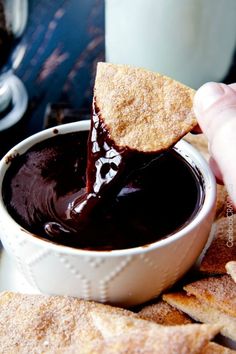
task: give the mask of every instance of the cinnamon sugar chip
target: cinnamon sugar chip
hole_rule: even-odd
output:
[[[226,266],[227,273],[231,276],[235,283],[236,283],[236,261],[231,261],[227,263]]]
[[[225,313],[215,308],[204,302],[199,301],[196,297],[192,295],[188,295],[184,292],[180,292],[176,293],[172,293],[163,295],[163,299],[169,303],[169,304],[186,313],[195,320],[201,322],[211,324],[215,324],[221,327],[221,334],[233,340],[236,340],[236,318]]]
[[[205,158],[208,161],[210,157],[210,155],[208,149],[208,141],[205,135],[203,134],[193,135],[195,134],[189,133],[184,137],[184,141],[185,140],[195,147]]]
[[[127,335],[124,333],[118,336],[105,339],[107,340],[99,341],[89,346],[89,352],[87,347],[83,353],[104,354],[164,354],[162,353],[169,354],[183,353],[194,354],[201,353],[209,343],[209,339],[216,334],[218,330],[218,326],[211,326],[195,324],[191,324],[179,326],[171,326],[153,327],[151,322],[145,321],[146,323],[145,328],[133,328]]]
[[[167,303],[161,300],[159,302],[154,304],[143,307],[141,311],[139,311],[138,315],[142,318],[163,325],[175,325],[188,324],[193,322],[190,317],[185,314],[182,312],[171,306]]]
[[[225,275],[217,277],[211,277],[199,280],[184,286],[184,290],[186,290],[188,294],[194,295],[199,301],[205,302],[211,306],[220,310],[232,316],[236,316],[236,285],[229,275]]]
[[[217,184],[217,194],[216,207],[215,220],[217,220],[223,217],[227,217],[227,210],[229,202],[229,198],[228,193],[225,186]],[[205,135],[201,134],[195,135],[191,133],[188,133],[183,139],[192,145],[202,154],[207,161],[209,161],[210,155],[208,149],[208,141]],[[232,208],[232,212],[234,212],[233,210]]]
[[[227,262],[232,261],[236,261],[236,215],[232,215],[220,219],[215,223],[216,229],[214,238],[211,244],[203,258],[200,267],[200,271],[209,274],[226,274],[225,266]]]
[[[138,316],[129,311],[97,303],[80,300],[70,297],[54,296],[32,295],[26,295],[15,293],[5,292],[0,295],[0,353],[67,353],[72,346],[79,348],[89,341],[96,339],[103,339],[103,335],[93,322],[92,313],[107,312],[112,317],[115,313],[134,317]]]
[[[227,190],[225,186],[223,185],[217,185],[217,191],[216,210],[216,218],[217,220],[223,217],[227,217],[227,213],[229,208],[229,198]],[[234,212],[232,207],[232,213],[235,213],[235,210]]]
[[[179,326],[161,326],[149,321],[141,319],[135,314],[129,311],[109,306],[68,297],[58,296],[28,295],[16,294],[7,292],[0,295],[0,353],[58,353],[62,354],[78,353],[82,354],[143,353],[189,353],[201,353],[202,349],[206,347],[209,342],[219,331],[219,325],[208,325],[194,324]]]
[[[95,105],[100,119],[102,119],[109,133],[110,137],[118,147],[126,147],[140,151],[147,152],[160,152],[172,146],[193,128],[197,123],[192,107],[195,91],[167,77],[161,75],[141,68],[137,68],[124,65],[116,65],[108,63],[98,63],[95,83],[94,96]]]

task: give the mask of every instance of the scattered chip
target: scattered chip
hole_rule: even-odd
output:
[[[188,295],[184,292],[168,294],[163,295],[163,299],[169,303],[169,304],[186,313],[195,320],[201,322],[215,324],[219,325],[221,328],[221,334],[233,340],[236,340],[236,318],[232,316],[228,315],[221,311],[210,306],[207,303],[201,302],[193,295]]]
[[[170,325],[168,326],[175,325],[188,324],[193,322],[189,316],[178,310],[174,307],[171,306],[167,303],[161,300],[159,302],[151,305],[146,306],[137,314],[142,318],[163,325]]]
[[[204,134],[200,134],[194,135],[196,134],[189,133],[184,137],[184,141],[185,140],[195,147],[205,158],[208,161],[210,157],[210,155],[208,149],[208,141],[205,135]]]
[[[223,217],[227,217],[227,210],[229,202],[229,198],[228,193],[225,186],[217,184],[217,191],[216,210],[215,219],[217,220]],[[196,135],[189,133],[183,138],[192,145],[204,156],[207,161],[209,161],[210,155],[208,149],[208,141],[204,134],[200,134]]]
[[[211,277],[203,279],[197,281],[184,286],[184,289],[188,294],[196,296],[197,299],[208,304],[213,307],[222,311],[236,318],[236,285],[229,275],[224,275],[219,277]]]
[[[94,96],[95,107],[100,119],[104,123],[110,137],[118,147],[126,147],[140,151],[147,152],[160,152],[172,146],[193,128],[197,123],[192,107],[195,91],[167,77],[161,75],[141,68],[137,68],[124,65],[118,65],[107,63],[98,63],[95,83]]]
[[[231,276],[235,283],[236,283],[236,261],[231,261],[227,263],[226,266],[227,273]]]
[[[227,217],[227,210],[229,206],[230,201],[228,193],[226,187],[223,185],[217,185],[217,192],[216,211],[216,219],[221,219],[219,218]],[[232,208],[230,212],[234,212]]]
[[[193,353],[199,353],[219,331],[219,326],[195,324],[179,326],[161,326],[149,321],[141,319],[136,315],[129,311],[109,306],[68,297],[58,296],[29,295],[17,294],[7,292],[0,295],[0,347],[2,353],[78,353],[83,354],[118,353],[139,353],[141,347],[142,353],[174,353],[178,352]]]
[[[214,238],[211,244],[202,260],[200,267],[200,271],[209,274],[226,274],[225,264],[231,261],[236,261],[236,215],[231,214],[227,217],[222,218],[215,223],[216,229]]]
[[[96,309],[96,313],[107,311],[111,317],[115,313],[133,317],[138,317],[129,311],[97,303],[84,301],[69,297],[55,296],[27,295],[5,292],[0,295],[0,351],[3,353],[49,353],[67,353],[73,344],[79,347],[90,341],[97,339],[104,339],[99,330],[93,322],[91,315]]]
[[[137,353],[149,354],[154,353],[159,354],[190,353],[201,353],[208,343],[210,339],[219,331],[219,327],[206,325],[192,324],[176,326],[163,326],[157,325],[149,321],[142,320],[120,315],[115,315],[112,319],[109,314],[104,312],[103,314],[99,313],[99,315],[93,314],[93,318],[94,322],[104,338],[104,340],[100,340],[92,344],[90,348],[91,353],[103,353],[107,354],[116,353]]]

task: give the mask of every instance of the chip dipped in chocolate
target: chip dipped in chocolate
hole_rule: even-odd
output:
[[[193,99],[195,91],[172,79],[150,71],[125,65],[118,65],[99,62],[97,68],[94,92],[94,98],[96,109],[100,119],[103,121],[111,139],[121,148],[125,147],[144,152],[160,152],[167,149],[172,146],[193,128],[198,123],[193,112]]]

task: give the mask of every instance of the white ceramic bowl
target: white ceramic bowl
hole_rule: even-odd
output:
[[[48,294],[59,294],[75,296],[81,298],[114,304],[126,307],[144,302],[156,296],[177,281],[194,263],[201,252],[208,238],[214,214],[214,208],[216,192],[215,180],[204,158],[187,142],[181,141],[174,148],[195,168],[201,172],[205,190],[205,198],[202,207],[190,223],[173,235],[144,247],[138,247],[131,249],[108,251],[93,251],[81,250],[54,244],[36,237],[16,223],[5,208],[2,197],[2,182],[12,156],[23,153],[36,143],[55,135],[55,127],[34,135],[16,145],[12,150],[7,153],[0,163],[0,219],[1,239],[5,249],[16,263],[19,269],[29,283],[36,291]],[[84,121],[63,125],[56,128],[60,134],[89,129],[89,121]]]

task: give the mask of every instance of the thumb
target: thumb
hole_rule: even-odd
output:
[[[214,83],[207,83],[200,88],[196,93],[194,100],[194,110],[200,126],[202,130],[208,138],[209,142],[210,153],[216,162],[220,170],[224,182],[235,207],[236,207],[236,84],[229,85]]]

